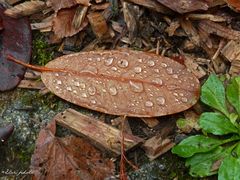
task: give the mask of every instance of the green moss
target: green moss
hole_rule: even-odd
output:
[[[37,33],[33,35],[33,54],[32,56],[33,62],[31,63],[35,64],[40,65],[42,66],[46,64],[52,59],[53,59],[54,52],[56,48],[56,46],[52,46],[47,43],[44,36],[40,33]]]

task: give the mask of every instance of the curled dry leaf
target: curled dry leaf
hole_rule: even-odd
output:
[[[85,5],[83,6],[88,6],[90,5],[89,0],[48,0],[47,3],[47,5],[52,7],[56,12],[61,9],[65,8],[69,8],[78,4]]]
[[[81,179],[86,180],[99,179],[103,179],[114,174],[114,163],[110,160],[106,158],[103,159],[99,151],[83,139],[73,136],[62,138],[55,137],[56,127],[55,121],[52,121],[48,126],[40,131],[36,144],[36,148],[31,160],[31,165],[30,167],[33,173],[33,179],[55,179],[62,180],[66,179],[77,180]]]
[[[53,30],[56,36],[60,38],[67,37],[71,36],[77,33],[83,29],[83,28],[87,26],[88,23],[87,20],[83,20],[82,24],[77,28],[75,28],[73,21],[77,8],[78,7],[72,7],[74,8],[63,9],[58,11],[56,17],[54,17],[53,22]]]
[[[48,63],[46,67],[51,69],[58,68],[53,72],[42,72],[42,80],[48,89],[60,97],[75,104],[91,109],[110,114],[142,117],[161,116],[180,112],[189,108],[199,99],[199,80],[193,75],[182,65],[176,62],[171,59],[144,52],[127,50],[122,51],[114,50],[112,51],[107,51],[85,52],[68,55],[60,57]]]
[[[207,10],[209,7],[208,2],[205,0],[158,0],[158,2],[159,2],[165,6],[179,13],[185,13],[194,11],[199,10]]]
[[[4,13],[5,9],[0,4],[0,18],[2,21],[3,30],[1,32],[0,67],[0,91],[4,91],[12,89],[18,84],[23,77],[25,70],[26,69],[14,63],[10,62],[6,60],[6,56],[7,54],[11,54],[17,58],[21,59],[25,62],[29,62],[31,55],[31,42],[32,42],[30,25],[28,19],[26,18],[14,19],[5,15]]]
[[[41,1],[26,1],[11,8],[7,9],[4,13],[9,16],[15,18],[17,18],[25,16],[31,15],[35,13],[40,11],[46,7],[45,2]]]

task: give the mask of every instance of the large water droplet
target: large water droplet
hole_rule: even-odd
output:
[[[95,95],[96,91],[96,88],[92,86],[93,87],[89,87],[88,90],[89,95]]]
[[[81,96],[84,98],[88,97],[86,93],[82,93]]]
[[[113,63],[114,59],[115,58],[110,57],[104,60],[104,64],[107,66],[109,66]]]
[[[166,66],[167,68],[167,64],[165,63],[161,63],[161,66],[165,68]]]
[[[117,91],[116,87],[113,86],[109,88],[109,93],[114,96],[117,95],[118,92]]]
[[[115,71],[119,70],[115,67],[111,67],[111,70]]]
[[[162,79],[158,78],[154,79],[153,78],[152,82],[157,84],[162,85],[163,83]]]
[[[118,66],[122,68],[124,68],[128,67],[128,61],[124,59],[118,61]]]
[[[57,80],[57,84],[60,85],[62,84],[62,81],[61,80]]]
[[[182,97],[181,100],[181,101],[185,103],[189,101],[188,100],[186,97]]]
[[[152,60],[149,60],[147,63],[149,67],[153,67],[155,64],[156,63]]]
[[[160,96],[156,98],[156,101],[158,105],[164,105],[166,100],[165,99],[164,97]]]
[[[179,93],[179,94],[182,98],[184,95],[183,93]]]
[[[66,88],[68,91],[72,91],[72,88],[70,86]]]
[[[93,104],[96,104],[97,103],[96,100],[91,100],[89,101]]]
[[[172,76],[173,78],[178,79],[178,75],[177,74],[173,74]]]
[[[137,82],[131,81],[129,83],[132,91],[140,93],[141,92],[144,90],[143,84],[141,82]]]
[[[75,81],[74,83],[74,87],[75,86],[79,87],[80,85],[81,84],[77,81]]]
[[[86,85],[83,83],[79,83],[79,87],[82,89],[85,89]]]
[[[152,107],[153,106],[153,102],[151,101],[146,101],[145,104],[146,107]]]
[[[173,69],[169,67],[169,68],[166,69],[167,73],[169,74],[173,74]]]
[[[137,74],[142,72],[142,68],[138,66],[136,67],[134,67],[134,72],[137,73]]]

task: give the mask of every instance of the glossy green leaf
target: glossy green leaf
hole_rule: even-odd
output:
[[[210,106],[218,110],[224,114],[225,114],[228,118],[229,114],[227,110],[225,99],[225,92],[224,87],[222,83],[217,77],[217,76],[213,74],[211,75],[210,75],[207,81],[206,81],[202,87],[201,92],[201,101]]]
[[[226,89],[227,98],[229,102],[230,102],[232,106],[233,105],[239,115],[240,115],[240,77],[236,77],[231,80],[231,81],[228,85]]]
[[[210,176],[211,175],[216,174],[219,166],[219,164],[227,154],[225,150],[220,146],[218,146],[218,147],[211,151],[204,153],[199,153],[194,155],[186,160],[186,166],[189,166],[190,168],[190,172],[191,176],[198,177]]]
[[[223,161],[219,169],[218,176],[218,180],[239,180],[240,178],[240,157],[233,157],[232,155],[228,155]]]
[[[182,141],[177,145],[172,148],[172,153],[176,154],[182,157],[191,157],[193,154],[201,152],[206,152],[210,151],[220,145],[224,143],[224,140],[220,140],[208,137],[201,135],[195,135],[197,136],[192,136],[187,138]]]
[[[217,135],[223,135],[231,133],[238,133],[238,129],[233,125],[227,117],[219,113],[209,112],[205,113],[204,113],[200,116],[199,123],[201,128],[205,131],[209,133],[211,133]]]

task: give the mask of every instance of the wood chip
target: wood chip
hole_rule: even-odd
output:
[[[223,22],[227,21],[227,18],[223,16],[221,16],[210,14],[189,14],[185,17],[188,19],[197,20],[210,20],[216,22]]]
[[[170,9],[166,7],[154,0],[126,0],[129,2],[134,3],[141,6],[145,7],[154,11],[159,12],[163,14],[171,14],[173,13]]]
[[[156,158],[170,150],[175,144],[172,140],[168,138],[162,139],[162,137],[160,136],[155,136],[149,139],[144,143],[142,147],[146,153],[146,154],[150,160],[152,160],[156,159]]]
[[[121,131],[98,120],[92,117],[84,115],[72,109],[68,109],[64,111],[64,112],[57,115],[54,118],[58,124],[70,129],[74,132],[81,136],[84,136],[88,138],[93,142],[91,143],[97,143],[98,148],[104,148],[110,152],[114,153],[116,155],[120,155],[121,153]],[[135,136],[124,133],[125,140],[124,143],[125,149],[126,151],[137,145],[144,140],[140,138]]]
[[[56,13],[58,11],[61,9],[68,8],[70,8],[78,4],[86,6],[90,6],[89,0],[48,0],[47,3],[47,5],[52,7]]]
[[[217,23],[207,20],[202,20],[201,22],[200,20],[199,26],[200,28],[205,30],[207,32],[211,34],[215,34],[221,37],[231,40],[240,40],[240,31],[237,31],[229,28],[225,26],[223,26]]]
[[[18,88],[31,89],[37,89],[41,90],[41,89],[45,88],[45,86],[42,82],[42,81],[33,80],[29,80],[23,79],[25,80],[22,80],[18,86]]]
[[[153,117],[154,118],[141,118],[142,121],[146,124],[147,124],[148,127],[152,128],[156,127],[159,123],[159,120],[158,119]]]
[[[229,72],[232,75],[240,75],[240,42],[238,41],[234,41],[232,40],[228,42],[225,47],[221,50],[221,54],[229,61],[231,62],[231,66]]]
[[[46,6],[45,2],[41,1],[26,1],[11,8],[7,9],[4,13],[9,16],[15,18],[19,18],[25,16],[31,15],[35,13],[39,12],[45,8],[46,8]]]
[[[229,41],[221,51],[221,54],[230,62],[232,62],[236,60],[240,60],[240,43],[239,41],[235,41],[231,40],[232,41]]]
[[[173,141],[171,140],[170,135],[171,134],[172,134],[175,128],[175,124],[176,124],[175,120],[168,119],[170,120],[168,121],[166,121],[165,119],[159,121],[159,125],[160,129],[158,130],[159,132],[160,133],[151,138],[144,142],[144,143],[141,147],[143,148],[146,153],[146,155],[151,159],[149,160],[153,160],[163,154],[169,150],[175,145]]]
[[[185,13],[194,11],[199,10],[207,10],[209,7],[208,2],[207,2],[204,0],[156,0],[165,6],[173,10],[178,12],[179,13]]]
[[[182,18],[180,22],[181,26],[185,32],[188,36],[189,38],[195,45],[200,46],[200,37],[197,30],[193,25],[191,21],[183,19]]]
[[[97,38],[102,38],[107,35],[108,30],[108,26],[106,22],[106,21],[101,13],[97,12],[91,12],[93,13],[89,13],[87,16],[88,19],[90,24],[91,24],[92,29]]]
[[[192,57],[191,55],[185,54],[184,53],[185,60],[184,58],[184,63],[185,65],[190,71],[191,72],[199,79],[203,77],[207,74],[204,69],[200,66],[198,65],[200,64],[196,63],[196,58]]]

